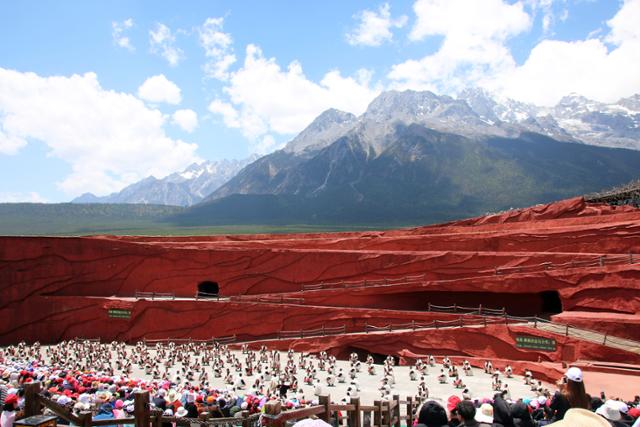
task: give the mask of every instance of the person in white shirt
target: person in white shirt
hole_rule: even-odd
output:
[[[412,369],[410,369],[409,373],[409,377],[411,381],[415,381],[417,380],[417,376],[416,372]]]
[[[12,427],[16,419],[18,401],[18,397],[14,394],[9,394],[5,399],[4,404],[2,408],[2,413],[0,416],[0,427]]]

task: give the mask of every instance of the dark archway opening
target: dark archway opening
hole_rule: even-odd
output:
[[[388,355],[372,352],[366,350],[358,347],[350,346],[346,346],[340,349],[342,350],[335,357],[342,360],[348,360],[351,353],[354,352],[358,355],[358,360],[363,363],[367,360],[368,355],[372,356],[375,364],[383,364],[388,356]],[[400,359],[397,355],[391,355],[394,359],[396,366],[399,365]]]
[[[488,314],[492,314],[489,309],[500,310],[504,308],[507,314],[515,316],[533,316],[537,315],[546,316],[562,313],[562,304],[560,296],[557,291],[528,292],[524,293],[508,292],[479,292],[457,291],[429,291],[398,292],[394,294],[372,295],[349,295],[347,300],[336,299],[333,303],[338,306],[342,303],[343,305],[387,309],[425,311],[429,309],[429,305],[452,308],[453,306],[477,309],[481,306],[486,309]],[[464,313],[465,309],[460,309],[459,313]],[[432,311],[438,311],[437,307]]]
[[[218,283],[211,281],[204,281],[198,284],[198,289],[197,296],[200,298],[217,297],[219,293],[219,287]]]
[[[546,314],[557,314],[562,312],[562,303],[558,291],[545,291],[540,293],[540,296],[542,300],[542,312]]]

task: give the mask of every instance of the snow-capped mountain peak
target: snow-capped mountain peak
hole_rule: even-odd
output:
[[[174,173],[162,179],[158,179],[152,176],[146,178],[125,188],[119,192],[101,197],[97,197],[89,193],[83,195],[73,200],[72,203],[134,203],[188,206],[198,203],[237,174],[244,166],[257,160],[258,156],[254,155],[246,159],[240,160],[231,160],[209,161],[192,164],[182,171]]]
[[[494,120],[498,126],[517,126],[533,132],[545,134],[557,139],[578,141],[592,145],[622,148],[640,149],[640,94],[619,100],[618,102],[609,104],[596,101],[575,93],[565,96],[553,107],[542,107],[498,96],[481,89],[468,89],[461,92],[457,98],[466,101],[472,109],[485,119]]]

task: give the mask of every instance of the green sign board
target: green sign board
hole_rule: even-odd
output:
[[[108,317],[112,318],[129,319],[130,319],[131,315],[131,311],[130,310],[120,309],[108,309]]]
[[[516,348],[539,350],[548,351],[556,351],[557,347],[556,340],[542,337],[520,335],[516,337]]]

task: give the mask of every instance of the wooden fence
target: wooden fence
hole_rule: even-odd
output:
[[[228,299],[235,302],[255,302],[277,304],[304,304],[305,299],[296,297],[287,297],[283,295],[269,295],[259,294],[257,295],[241,295],[229,296]]]
[[[473,314],[495,316],[503,316],[507,314],[505,308],[503,307],[499,309],[483,307],[481,304],[477,307],[470,307],[460,306],[456,304],[449,306],[442,306],[434,305],[428,302],[428,306],[427,310],[430,312],[455,313],[468,314]]]
[[[333,425],[352,427],[401,427],[402,423],[411,426],[420,402],[409,396],[403,402],[397,394],[390,400],[375,400],[372,406],[361,405],[359,398],[351,398],[348,404],[332,404],[330,396],[320,396],[318,405],[291,410],[285,410],[276,414],[251,414],[247,411],[242,411],[240,417],[220,418],[210,418],[207,413],[201,414],[197,419],[182,417],[166,416],[159,410],[151,409],[149,391],[134,392],[134,412],[130,417],[115,419],[94,420],[92,412],[87,411],[77,414],[40,394],[41,388],[40,382],[25,385],[25,417],[40,415],[45,407],[59,417],[77,426],[83,427],[119,425],[133,425],[137,427],[162,427],[162,423],[173,423],[179,426],[228,426],[257,427],[262,426],[283,427],[299,420],[311,417],[317,417]]]
[[[616,347],[628,345],[640,347],[640,343],[634,341],[613,336],[606,333],[561,323],[554,323],[549,320],[535,316],[524,317],[508,315],[504,309],[495,309],[480,307],[476,308],[459,306],[437,306],[429,304],[429,310],[438,313],[458,314],[457,318],[453,318],[449,320],[435,320],[428,322],[421,322],[413,320],[405,323],[392,323],[384,325],[371,325],[367,323],[361,326],[348,328],[344,325],[332,327],[322,327],[313,329],[290,331],[279,331],[274,333],[252,337],[240,336],[213,337],[207,340],[186,338],[143,339],[144,345],[151,346],[159,343],[165,345],[171,343],[178,344],[190,344],[223,345],[318,337],[348,334],[384,332],[467,327],[484,327],[494,324],[510,325],[515,324],[524,325],[549,332],[584,339],[584,333],[591,334],[590,341]],[[600,337],[600,341],[594,340],[593,336]]]
[[[151,292],[137,291],[136,289],[134,296],[137,299],[148,299],[152,300],[157,299],[171,299],[171,300],[175,299],[175,293],[171,293],[167,292],[168,293],[156,292]]]
[[[134,410],[132,415],[124,418],[93,420],[94,412],[84,411],[75,415],[70,409],[62,406],[40,394],[41,387],[40,382],[25,385],[25,409],[24,416],[28,417],[42,414],[44,409],[48,409],[57,416],[77,426],[84,427],[112,426],[121,425],[133,425],[137,427],[162,427],[162,423],[172,423],[178,426],[191,426],[196,424],[202,427],[211,426],[229,426],[258,427],[259,414],[249,415],[248,411],[242,411],[241,417],[217,418],[210,418],[206,413],[195,419],[183,417],[165,416],[161,410],[151,409],[149,391],[134,392]]]
[[[237,342],[237,338],[236,334],[231,336],[221,337],[213,337],[210,339],[205,340],[201,340],[189,338],[171,338],[151,339],[143,338],[143,343],[147,346],[151,346],[159,343],[160,344],[166,345],[170,343],[178,344],[198,344],[215,345],[217,344],[222,345],[229,344]]]
[[[588,258],[577,259],[561,263],[543,262],[544,263],[516,266],[499,266],[491,267],[486,270],[473,270],[478,275],[483,275],[487,276],[536,272],[552,270],[594,267],[602,267],[613,265],[633,264],[639,262],[639,258],[631,252],[627,254],[612,254],[598,255]],[[370,287],[407,285],[421,283],[426,280],[426,274],[407,276],[397,278],[369,279],[354,281],[343,281],[312,283],[301,284],[301,291],[314,291],[326,289],[340,289]]]
[[[331,403],[331,396],[319,396],[319,405],[286,411],[273,415],[263,415],[264,425],[276,427],[281,427],[301,419],[312,417],[317,417],[330,424],[349,427],[392,427],[411,426],[420,403],[412,397],[408,397],[403,402],[398,395],[394,395],[391,400],[375,400],[372,405],[362,405],[359,398],[351,398],[349,403],[343,404]]]
[[[420,283],[425,280],[425,274],[420,275],[406,276],[398,278],[389,278],[369,280],[347,281],[325,282],[310,284],[301,284],[301,291],[326,289],[347,288],[354,288],[374,286],[405,285],[405,284]]]

